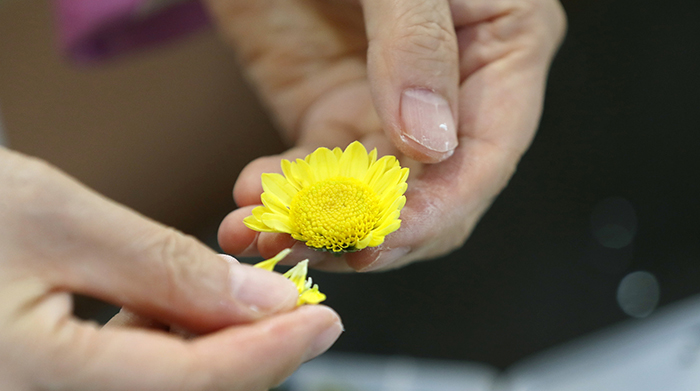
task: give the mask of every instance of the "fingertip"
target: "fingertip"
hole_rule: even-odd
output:
[[[314,318],[318,324],[317,329],[310,343],[302,357],[302,362],[308,361],[326,352],[337,340],[344,331],[344,327],[340,317],[334,310],[329,307],[322,305],[307,305],[300,308],[298,311],[303,313],[308,318]]]
[[[254,206],[247,206],[233,211],[226,216],[221,223],[218,232],[218,238],[219,246],[227,253],[242,256],[257,255],[256,247],[256,243],[259,233],[252,230],[243,224],[243,219],[251,214]]]
[[[282,173],[279,156],[268,156],[258,158],[249,163],[241,172],[234,186],[233,193],[234,200],[239,207],[260,204],[260,196],[263,192],[261,177],[262,173]]]
[[[309,317],[315,318],[317,323],[322,327],[327,327],[332,325],[336,323],[342,324],[340,316],[335,310],[328,306],[321,304],[315,305],[306,305],[299,307],[296,311],[304,314],[304,316]]]

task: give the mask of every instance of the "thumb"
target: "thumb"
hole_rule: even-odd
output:
[[[362,0],[369,42],[368,57],[368,73],[377,110],[392,141],[403,153],[414,159],[428,163],[439,162],[451,156],[458,143],[455,116],[457,104],[459,77],[457,40],[448,0],[429,1],[421,0]]]
[[[7,263],[17,262],[17,272],[38,274],[50,289],[84,294],[126,307],[141,315],[163,322],[180,326],[194,332],[206,332],[237,323],[248,322],[270,314],[294,308],[298,294],[293,284],[280,275],[226,260],[195,239],[150,220],[94,192],[47,164],[15,154],[0,154],[0,167],[6,165],[12,168],[0,173],[0,196],[0,233],[0,257]]]
[[[298,294],[296,288],[281,275],[238,263],[219,256],[196,239],[146,219],[114,204],[104,204],[98,201],[95,205],[102,217],[99,225],[89,227],[93,234],[83,231],[84,239],[99,243],[70,260],[70,268],[64,268],[64,281],[70,281],[70,288],[122,305],[135,312],[168,324],[177,325],[194,332],[206,332],[233,324],[249,322],[271,314],[294,308]]]

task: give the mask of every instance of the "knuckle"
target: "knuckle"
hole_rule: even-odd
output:
[[[191,285],[198,280],[198,276],[203,266],[198,260],[199,244],[194,238],[186,235],[172,228],[164,228],[150,245],[150,249],[146,253],[148,257],[158,261],[157,264],[160,269],[156,275],[159,275],[162,280],[160,284],[166,291],[164,296],[173,301],[177,301],[179,293],[182,292],[183,287]]]
[[[512,13],[513,16],[522,30],[530,31],[530,35],[533,39],[533,44],[538,46],[555,47],[560,43],[566,31],[567,24],[565,11],[559,1],[555,0],[522,0],[515,3]],[[551,43],[551,45],[541,45],[544,43]],[[516,32],[521,29],[515,29]]]
[[[4,155],[0,161],[0,183],[4,184],[0,188],[4,199],[8,198],[18,202],[31,202],[39,197],[45,196],[48,192],[45,191],[48,186],[47,181],[53,173],[54,169],[47,163],[37,158],[26,157],[15,153]]]
[[[566,28],[566,15],[563,7],[558,0],[522,0],[518,3],[520,6],[520,13],[523,17],[539,23],[546,22],[542,25],[549,27],[547,30],[549,34],[556,37],[560,37],[564,35]]]
[[[552,16],[551,18],[554,22],[555,32],[556,36],[561,40],[565,36],[568,26],[568,22],[566,13],[564,8],[561,3],[557,0],[549,0],[550,7],[549,9]]]
[[[458,51],[455,31],[450,19],[441,15],[436,9],[423,9],[427,6],[423,5],[408,10],[399,20],[397,27],[399,33],[393,45],[398,52],[403,52],[416,57],[432,68],[437,63],[445,62],[446,59],[456,60]]]
[[[68,232],[72,227],[72,214],[76,208],[70,208],[74,190],[66,176],[62,174],[45,161],[15,153],[3,154],[0,158],[0,220],[8,227],[22,238],[30,231],[33,237],[40,236],[44,237],[44,242],[48,242],[48,238],[55,237],[57,232]]]

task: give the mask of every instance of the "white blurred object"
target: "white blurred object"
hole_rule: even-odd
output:
[[[302,366],[285,384],[286,389],[294,391],[476,391],[491,390],[499,370],[483,364],[421,359],[395,356],[378,356],[329,353]]]
[[[498,390],[512,391],[700,391],[700,297],[694,297],[678,304],[661,309],[644,320],[633,320],[540,354],[515,365],[500,377],[501,384]]]
[[[353,355],[330,353],[303,365],[284,385],[284,390],[297,391],[519,391],[700,391],[700,295],[661,309],[644,319],[632,320],[541,353],[517,363],[504,372],[483,364],[418,359],[414,358]]]

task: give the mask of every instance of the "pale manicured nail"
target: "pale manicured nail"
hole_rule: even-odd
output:
[[[303,363],[304,362],[308,361],[320,355],[329,349],[339,337],[344,330],[344,328],[340,320],[338,320],[316,335],[308,348],[302,358]],[[320,310],[332,311],[331,309],[323,306],[319,306],[313,309]]]
[[[401,100],[401,115],[404,127],[404,132],[403,136],[409,138],[430,150],[441,153],[451,152],[457,147],[458,143],[455,124],[449,104],[445,98],[435,92],[425,89],[409,89],[403,92]]]
[[[376,271],[381,269],[393,263],[400,258],[405,255],[410,251],[410,247],[401,247],[385,251],[381,251],[378,257],[373,262],[363,269],[359,270],[361,272],[365,272]]]
[[[231,264],[229,273],[231,294],[235,300],[249,307],[252,311],[262,313],[274,313],[284,308],[291,307],[296,301],[299,293],[294,285],[280,274],[252,267],[248,265],[243,265]]]

